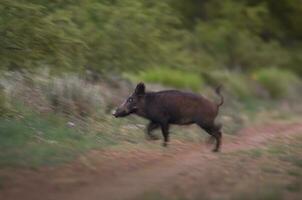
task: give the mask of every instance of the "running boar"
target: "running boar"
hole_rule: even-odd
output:
[[[124,117],[131,114],[135,114],[149,120],[150,121],[146,128],[147,135],[151,140],[156,138],[150,133],[157,128],[161,128],[164,140],[163,146],[167,146],[169,139],[169,125],[172,124],[183,125],[196,124],[210,134],[212,139],[216,139],[216,145],[213,151],[219,151],[220,148],[222,135],[221,130],[221,125],[215,124],[215,119],[218,113],[219,108],[224,102],[223,96],[220,93],[220,86],[215,90],[221,100],[218,104],[211,101],[202,96],[196,94],[174,90],[170,90],[155,92],[146,92],[144,83],[139,83],[136,87],[134,93],[130,96],[114,111],[113,115],[116,117]]]

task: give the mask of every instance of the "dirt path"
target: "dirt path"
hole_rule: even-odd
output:
[[[178,191],[188,191],[189,196],[195,192],[196,188],[200,186],[204,188],[219,185],[219,180],[223,174],[231,172],[223,171],[228,168],[220,167],[220,160],[226,154],[240,150],[246,150],[264,145],[272,139],[278,137],[289,137],[302,131],[302,123],[272,123],[242,130],[237,136],[229,137],[225,137],[224,140],[221,153],[212,153],[206,145],[202,144],[182,144],[177,141],[172,142],[171,146],[167,149],[141,151],[137,150],[133,152],[93,152],[89,155],[81,158],[75,163],[57,168],[40,169],[34,172],[29,170],[19,171],[5,184],[0,192],[0,199],[28,199],[32,200],[39,199],[49,199],[98,200],[102,199],[107,200],[134,199],[146,192],[157,191],[171,196]],[[8,174],[14,174],[13,170]]]

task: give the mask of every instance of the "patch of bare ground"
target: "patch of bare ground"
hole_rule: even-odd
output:
[[[237,152],[265,147],[272,139],[279,138],[289,139],[294,135],[302,131],[302,123],[273,123],[250,127],[243,130],[235,136],[225,136],[221,153],[212,153],[209,147],[204,144],[190,143],[183,143],[172,138],[172,142],[168,148],[134,148],[123,150],[93,151],[80,157],[73,163],[54,168],[44,168],[31,170],[27,169],[22,170],[6,169],[0,171],[1,182],[0,199],[15,199],[29,200],[42,199],[85,199],[89,200],[100,199],[113,200],[126,199],[142,199],[146,193],[155,191],[172,199],[181,196],[190,199],[194,197],[216,199],[227,199],[236,191],[240,192],[244,188],[256,183],[265,184],[267,180],[277,179],[282,181],[282,173],[278,173],[278,170],[284,170],[288,166],[277,167],[274,176],[264,177],[259,168],[261,162],[266,163],[265,158],[259,158],[251,156],[238,156]]]

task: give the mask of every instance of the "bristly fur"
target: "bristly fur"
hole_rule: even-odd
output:
[[[166,146],[169,139],[169,125],[171,124],[184,125],[193,124],[195,123],[216,139],[216,145],[214,151],[218,151],[220,147],[222,134],[221,131],[221,125],[214,122],[218,114],[219,107],[223,104],[224,100],[220,91],[221,87],[216,88],[217,95],[220,96],[221,100],[218,104],[213,102],[202,96],[197,94],[175,90],[170,90],[155,92],[146,92],[145,87],[143,83],[139,83],[131,96],[118,107],[114,114],[115,117],[123,117],[133,113],[149,120],[150,122],[146,130],[148,138],[156,138],[151,133],[154,129],[161,128],[164,139],[164,146]]]

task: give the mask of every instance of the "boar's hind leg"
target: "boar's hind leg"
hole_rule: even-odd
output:
[[[219,131],[215,133],[215,137],[217,141],[216,146],[213,150],[214,152],[218,152],[220,149],[221,144],[222,134],[220,130]]]
[[[161,126],[162,132],[164,139],[163,146],[166,147],[169,141],[169,124],[165,123],[162,123]]]
[[[216,145],[214,149],[213,150],[214,152],[218,152],[220,148],[221,144],[221,136],[222,138],[221,129],[220,131],[221,127],[222,126],[214,125],[216,124],[210,125],[206,125],[198,123],[199,126],[203,129],[209,134],[216,139]]]
[[[152,131],[158,128],[159,128],[160,125],[158,123],[150,122],[147,126],[146,131],[146,135],[148,139],[154,140],[158,140],[159,138],[156,136],[152,134]]]

